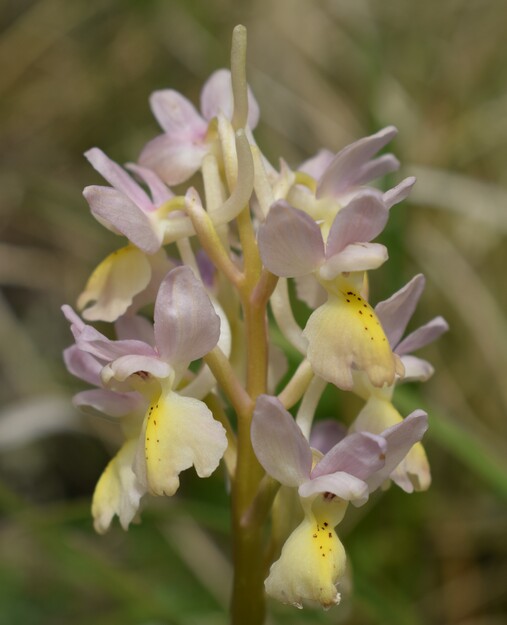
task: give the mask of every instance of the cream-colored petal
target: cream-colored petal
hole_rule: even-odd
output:
[[[309,510],[308,509],[302,522],[291,534],[284,545],[280,557],[271,567],[265,586],[267,594],[284,603],[300,607],[306,602],[317,603],[327,608],[339,603],[340,595],[336,587],[345,572],[346,555],[342,544],[333,528],[343,516],[348,503],[336,499],[328,501],[320,495]]]
[[[150,264],[144,253],[132,246],[127,246],[114,252],[108,256],[95,268],[77,302],[77,307],[81,310],[91,302],[95,302],[83,311],[82,317],[90,321],[100,320],[112,322],[117,320],[130,306],[134,297],[144,289],[150,282],[151,270]]]
[[[179,472],[194,466],[199,477],[208,477],[217,467],[227,447],[226,433],[222,425],[214,419],[212,413],[202,401],[189,397],[183,397],[173,391],[163,393],[150,405],[147,415],[145,439],[146,478],[150,492],[157,495],[174,495],[179,485]]]
[[[109,463],[102,474],[95,488],[92,503],[92,512],[95,530],[99,533],[105,533],[109,528],[114,516],[118,516],[122,527],[126,530],[138,511],[140,500],[145,491],[137,479],[132,469],[132,465],[136,451],[137,439],[131,439],[126,442],[113,459]]]
[[[345,291],[337,289],[335,293],[329,295],[328,301],[320,307],[310,316],[303,334],[308,340],[308,351],[307,356],[316,374],[343,389],[350,390],[353,386],[352,370],[361,370],[366,373],[371,383],[377,387],[394,384],[395,374],[402,367],[399,359],[392,351],[382,328],[371,306],[352,288]]]

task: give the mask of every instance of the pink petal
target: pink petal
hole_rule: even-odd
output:
[[[409,282],[397,292],[387,299],[377,304],[375,311],[383,327],[390,344],[393,349],[397,346],[403,334],[408,323],[414,312],[425,285],[425,279],[422,274],[418,274]]]
[[[201,94],[201,110],[204,118],[209,121],[214,117],[221,113],[228,119],[232,119],[233,111],[233,97],[230,71],[225,69],[221,69],[214,72],[209,78],[204,85]],[[249,87],[248,88],[248,127],[253,130],[257,126],[259,118],[259,107]]]
[[[393,154],[385,154],[381,156],[371,160],[360,167],[354,179],[354,186],[359,186],[365,184],[370,181],[383,176],[399,169],[400,164],[398,159]]]
[[[71,325],[70,328],[75,340],[77,340],[84,328],[86,324],[69,305],[63,305],[61,308],[62,312]]]
[[[409,415],[400,423],[392,426],[380,434],[386,440],[387,446],[385,464],[382,469],[367,480],[371,492],[377,488],[385,481],[398,465],[403,460],[414,444],[421,440],[428,427],[427,414],[421,410],[416,410]]]
[[[416,177],[408,177],[405,179],[395,187],[391,189],[383,194],[383,200],[386,208],[390,209],[394,205],[404,200],[409,194],[416,181]]]
[[[324,260],[324,246],[320,229],[313,219],[301,210],[292,207],[285,200],[281,200],[272,205],[265,222],[260,226],[258,236],[259,249],[263,263],[271,272],[279,276],[288,277],[298,276],[310,273],[318,267]]]
[[[375,134],[355,142],[346,147],[337,154],[323,175],[319,182],[317,189],[317,198],[328,196],[340,195],[356,184],[357,176],[357,171],[362,167],[382,148],[396,135],[397,131],[393,126],[389,126]]]
[[[116,163],[107,157],[105,153],[101,150],[97,148],[93,148],[85,152],[85,156],[96,170],[118,191],[123,194],[142,210],[149,211],[152,206],[151,200],[139,185]]]
[[[114,341],[107,338],[92,327],[87,325],[84,328],[76,341],[79,348],[88,352],[105,361],[112,361],[122,356],[133,355],[157,357],[157,353],[150,345],[138,340],[128,340]]]
[[[130,201],[122,194],[114,189],[108,187],[94,186],[89,186],[84,189],[83,194],[88,202],[94,216],[101,222],[111,226],[126,237],[138,248],[148,254],[153,254],[161,247],[162,233],[157,233],[146,212]]]
[[[170,189],[166,186],[154,172],[144,167],[129,162],[126,166],[129,170],[133,172],[149,187],[153,200],[154,206],[151,208],[154,209],[175,196]]]
[[[335,473],[320,476],[305,482],[299,487],[298,492],[301,497],[310,497],[313,495],[321,493],[331,493],[341,499],[348,501],[352,501],[357,505],[362,505],[368,500],[368,485],[362,480],[348,473],[339,471]]]
[[[169,185],[174,185],[182,183],[192,176],[200,168],[203,157],[207,154],[207,148],[204,142],[204,138],[194,142],[182,140],[175,141],[169,135],[160,135],[147,143],[139,157],[139,164],[155,171],[160,178]]]
[[[403,383],[417,381],[424,382],[431,378],[434,372],[433,366],[427,361],[411,355],[404,355],[400,358],[405,369],[405,372],[402,381]]]
[[[155,117],[162,128],[165,132],[167,137],[174,141],[186,141],[190,142],[195,141],[201,141],[206,133],[207,129],[207,124],[202,118],[189,100],[176,91],[169,89],[154,92],[150,97],[150,106]]]
[[[347,435],[347,430],[344,425],[333,419],[327,419],[316,422],[312,428],[310,436],[310,446],[325,454]]]
[[[383,245],[375,243],[354,243],[346,246],[342,251],[328,259],[320,269],[319,272],[320,276],[326,280],[331,280],[336,277],[339,273],[365,271],[376,269],[388,260],[388,253],[387,248]]]
[[[268,474],[285,486],[297,486],[309,478],[312,462],[312,453],[308,442],[290,414],[285,409],[279,400],[272,396],[261,395],[257,401],[252,421],[251,432],[252,445],[259,461]]]
[[[302,163],[297,169],[297,170],[307,174],[318,180],[330,164],[334,157],[334,153],[326,149],[321,149],[316,155]]]
[[[100,389],[94,389],[81,392],[77,394],[73,397],[73,404],[87,412],[86,408],[91,409],[91,412],[95,412],[112,417],[122,417],[142,409],[144,402],[142,396],[137,393],[118,393],[110,390]]]
[[[161,358],[174,365],[182,363],[188,363],[201,357],[210,351],[217,344],[220,333],[220,321],[202,284],[196,279],[190,267],[184,266],[171,270],[161,284],[155,304],[154,319],[154,325],[156,342]]]
[[[417,329],[402,340],[397,346],[395,352],[401,355],[409,354],[425,346],[434,341],[449,329],[449,326],[443,317],[439,316]]]
[[[312,479],[339,471],[345,472],[358,478],[364,480],[384,466],[386,444],[383,438],[369,433],[355,433],[346,437],[335,445],[318,463],[311,472]]]
[[[121,316],[115,323],[116,334],[119,340],[134,339],[140,340],[143,342],[153,347],[155,346],[155,341],[153,324],[147,319],[138,315]]]
[[[95,357],[88,353],[82,351],[77,345],[73,345],[63,351],[63,355],[64,361],[68,371],[74,376],[95,386],[101,386],[100,372],[103,366]]]
[[[369,242],[382,232],[387,222],[389,214],[382,201],[373,193],[369,191],[364,191],[357,195],[343,208],[337,214],[331,226],[326,247],[326,257],[328,258],[340,252],[350,243]]]
[[[102,372],[102,377],[106,383],[113,379],[123,382],[132,375],[138,373],[144,374],[148,373],[159,379],[167,378],[171,374],[172,370],[169,364],[159,358],[155,355],[149,355],[127,354],[116,359],[104,368]]]

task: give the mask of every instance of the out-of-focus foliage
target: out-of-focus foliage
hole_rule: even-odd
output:
[[[60,351],[71,339],[58,306],[77,297],[91,268],[111,249],[114,237],[94,222],[79,191],[87,184],[101,183],[81,154],[97,144],[118,162],[134,160],[143,144],[158,131],[147,104],[150,91],[170,86],[197,100],[201,83],[215,68],[227,65],[232,26],[244,22],[249,34],[249,80],[263,112],[256,138],[275,163],[281,154],[294,165],[324,146],[334,149],[392,122],[401,130],[393,149],[404,165],[403,174],[415,173],[419,178],[410,201],[395,209],[386,236],[392,259],[381,271],[384,281],[372,300],[386,296],[419,270],[428,276],[428,285],[413,326],[441,313],[450,321],[451,332],[425,353],[439,372],[421,391],[406,387],[398,400],[405,413],[420,405],[433,417],[427,444],[435,481],[430,492],[410,497],[392,489],[349,518],[341,536],[350,556],[353,593],[327,614],[274,607],[273,623],[394,625],[500,625],[505,622],[507,458],[507,290],[505,286],[507,211],[507,74],[505,38],[507,11],[504,1],[308,0],[179,0],[8,0],[0,5],[0,286],[0,552],[0,624],[223,624],[231,571],[227,559],[227,498],[219,478],[203,482],[187,477],[177,501],[150,502],[140,526],[98,537],[93,534],[88,508],[93,485],[117,441],[112,424],[89,422],[72,413],[70,397],[75,388],[61,363]],[[341,405],[341,417],[351,421],[359,404]],[[337,412],[329,395],[322,416]]]

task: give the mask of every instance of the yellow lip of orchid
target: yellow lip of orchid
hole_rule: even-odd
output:
[[[393,385],[396,374],[403,375],[403,367],[399,358],[393,353],[380,323],[374,311],[367,301],[349,285],[339,288],[334,287],[328,297],[328,301],[317,309],[310,317],[303,333],[309,343],[307,356],[316,374],[343,389],[352,389],[354,384],[353,369],[365,372],[373,386],[380,387]]]
[[[128,245],[110,254],[95,268],[77,302],[77,307],[84,310],[83,317],[88,320],[114,321],[128,309],[136,295],[145,289],[150,282],[151,270],[150,263],[144,254],[134,246]],[[91,302],[91,306],[87,307]]]
[[[335,498],[330,500],[320,496],[311,504],[307,504],[304,519],[288,538],[283,547],[280,557],[272,566],[265,582],[266,593],[284,603],[290,604],[302,609],[304,603],[317,603],[325,608],[329,608],[339,603],[341,598],[337,586],[345,573],[346,557],[344,548],[334,529],[344,516],[348,502]]]

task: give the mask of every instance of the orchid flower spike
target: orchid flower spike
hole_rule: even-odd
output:
[[[291,416],[276,398],[264,395],[258,398],[252,422],[251,436],[254,450],[259,461],[268,474],[283,485],[297,489],[305,518],[287,539],[279,559],[272,566],[265,584],[267,593],[283,602],[301,607],[304,600],[316,602],[327,608],[341,600],[336,587],[344,573],[345,551],[333,528],[343,519],[349,500],[356,505],[364,505],[369,495],[383,483],[415,443],[421,439],[427,428],[427,417],[423,411],[415,411],[402,423],[386,430],[379,435],[360,433],[349,435],[336,444],[324,455],[312,448]]]

